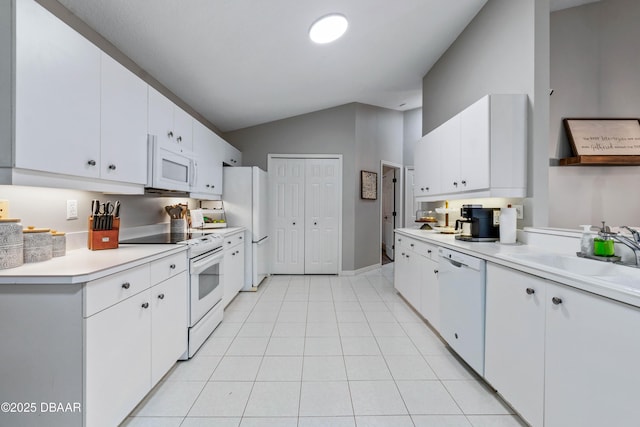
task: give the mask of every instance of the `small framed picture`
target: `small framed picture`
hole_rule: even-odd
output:
[[[367,200],[377,200],[377,173],[375,172],[361,170],[361,198]]]

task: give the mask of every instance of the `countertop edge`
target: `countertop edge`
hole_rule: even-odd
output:
[[[515,260],[509,260],[493,255],[495,253],[533,252],[543,254],[550,253],[535,246],[524,245],[501,245],[495,242],[484,243],[456,241],[452,235],[422,233],[418,230],[410,229],[395,229],[394,232],[432,244],[440,246],[483,259],[502,266],[510,268],[548,280],[588,292],[623,303],[640,308],[640,293],[629,289],[620,289],[612,283],[587,276],[580,276],[567,272],[563,274],[561,270],[553,268],[544,269],[538,264],[520,263]]]

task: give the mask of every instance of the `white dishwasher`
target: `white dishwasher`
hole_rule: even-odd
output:
[[[484,376],[485,307],[485,293],[486,261],[458,252],[443,248],[439,248],[438,267],[438,278],[440,294],[440,333],[454,351],[460,356],[479,374]]]

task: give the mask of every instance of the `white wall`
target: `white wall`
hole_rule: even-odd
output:
[[[640,117],[640,54],[638,48],[640,29],[637,22],[640,12],[640,2],[633,0],[601,0],[600,2],[551,13],[551,87],[555,90],[550,99],[549,155],[552,159],[572,156],[571,149],[562,125],[562,119],[568,117]],[[640,167],[591,166],[587,167],[550,167],[549,172],[549,226],[574,229],[580,224],[599,224],[603,219],[612,225],[640,225],[640,199],[636,197],[634,189],[640,175]]]

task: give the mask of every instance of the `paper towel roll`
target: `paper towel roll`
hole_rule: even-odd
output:
[[[514,208],[501,208],[500,217],[499,227],[500,239],[500,243],[507,244],[512,244],[516,243],[516,230],[517,210]]]

